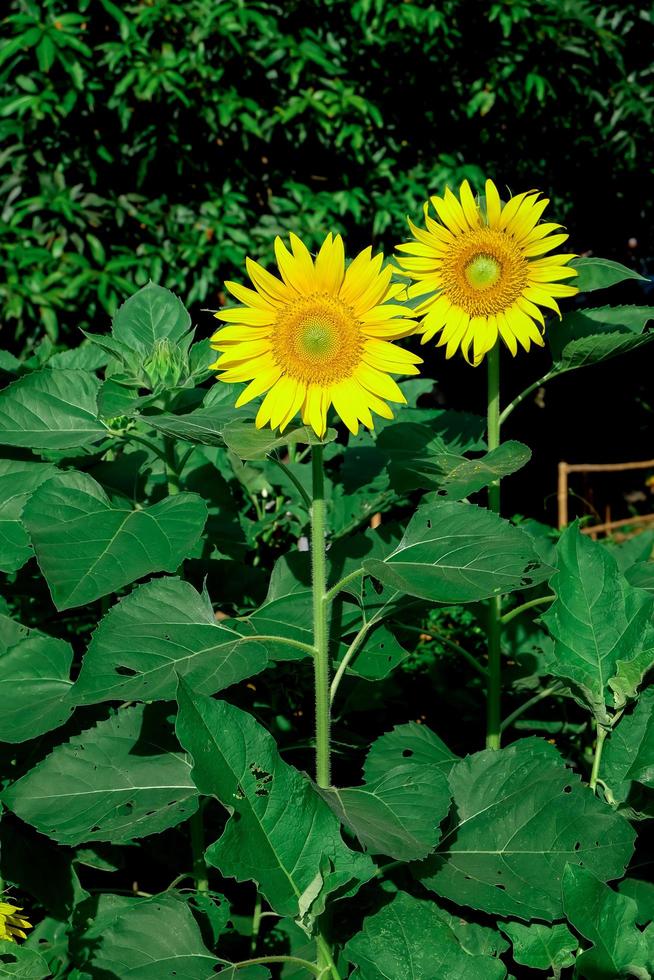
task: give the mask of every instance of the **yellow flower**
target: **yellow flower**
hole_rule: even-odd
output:
[[[561,314],[556,300],[576,294],[577,288],[560,282],[578,275],[568,264],[575,254],[545,255],[567,241],[568,235],[559,232],[560,224],[538,222],[549,202],[536,191],[520,193],[502,205],[494,182],[487,180],[485,201],[476,202],[467,180],[461,184],[459,199],[447,188],[443,198],[435,196],[430,199],[440,222],[429,215],[429,202],[424,205],[426,231],[408,221],[415,240],[398,246],[403,255],[397,260],[405,274],[416,281],[408,290],[410,299],[427,295],[413,312],[424,317],[418,329],[424,344],[440,332],[437,346],[446,345],[446,358],[451,357],[459,347],[467,360],[477,366],[500,337],[515,356],[518,342],[528,351],[532,342],[543,347],[544,318],[540,306]]]
[[[22,908],[18,907],[6,902],[0,901],[0,940],[15,942],[17,937],[24,939],[26,936],[25,929],[31,929],[32,927],[30,923],[18,913],[22,912]]]
[[[389,342],[413,333],[416,327],[405,307],[387,302],[404,291],[401,285],[391,285],[392,267],[382,268],[383,256],[366,247],[346,268],[342,237],[329,233],[314,260],[298,236],[290,234],[291,252],[278,237],[274,248],[281,279],[248,258],[246,265],[255,290],[228,281],[225,287],[244,305],[220,311],[214,315],[230,325],[217,330],[210,343],[221,355],[212,367],[222,372],[219,379],[226,382],[249,382],[235,404],[239,407],[267,391],[256,417],[256,427],[285,428],[298,412],[320,439],[325,435],[327,414],[331,404],[353,434],[357,433],[360,422],[373,429],[372,412],[389,419],[394,416],[386,402],[406,402],[391,374],[416,374],[421,358]]]

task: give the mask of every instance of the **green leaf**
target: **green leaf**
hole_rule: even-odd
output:
[[[654,337],[654,332],[642,333],[649,320],[654,319],[654,307],[621,306],[581,310],[566,314],[561,322],[553,326],[548,332],[548,341],[554,362],[552,376],[614,357],[650,342]]]
[[[24,376],[0,392],[0,444],[37,449],[59,450],[83,447],[97,441],[108,433],[97,417],[97,398],[99,382],[93,374],[81,371],[44,369]]]
[[[625,571],[626,577],[630,584],[635,587],[643,589],[654,594],[654,561],[650,561],[637,562]]]
[[[447,747],[427,726],[411,722],[397,726],[374,741],[368,753],[364,767],[364,777],[366,782],[372,782],[383,777],[389,770],[399,766],[415,766],[418,771],[427,767],[435,767],[446,775],[459,759]]]
[[[606,784],[613,799],[622,803],[628,800],[633,780],[652,787],[654,780],[654,687],[649,687],[642,695],[639,701],[630,713],[624,715],[608,735],[604,745],[600,775]]]
[[[172,343],[184,340],[191,326],[190,316],[179,298],[169,290],[150,282],[127,300],[119,307],[112,321],[112,334],[115,341],[143,355],[149,354],[158,340],[169,339]]]
[[[642,652],[648,624],[654,610],[654,599],[642,590],[633,588],[619,571],[614,558],[602,545],[581,534],[576,522],[564,532],[557,547],[558,569],[550,584],[558,599],[541,618],[556,642],[549,669],[553,675],[572,684],[574,690],[602,724],[608,724],[610,719],[606,706],[610,701],[609,680],[616,674],[618,661],[631,662]]]
[[[384,428],[378,437],[377,448],[388,457],[389,472],[392,486],[401,493],[420,488],[427,489],[438,488],[438,496],[461,499],[485,487],[496,479],[509,475],[524,466],[531,457],[531,451],[521,443],[509,441],[478,459],[469,459],[450,450],[446,443],[427,426],[411,423],[400,423]]]
[[[557,924],[552,926],[536,923],[527,926],[512,922],[499,925],[500,930],[512,941],[514,959],[518,964],[534,969],[551,971],[554,977],[558,980],[562,969],[573,965],[575,961],[575,953],[578,947],[578,941],[565,924]]]
[[[647,968],[648,950],[646,938],[636,927],[637,908],[635,902],[627,896],[616,893],[587,869],[570,865],[564,871],[562,882],[563,902],[566,916],[574,928],[593,944],[593,948],[582,953],[577,960],[577,969],[579,976],[594,980],[613,980],[618,977],[630,976],[645,980],[649,980],[650,974]]]
[[[48,583],[55,605],[60,610],[82,605],[118,589],[150,573],[160,571],[174,572],[199,538],[207,517],[206,503],[196,494],[182,493],[164,500],[151,507],[134,510],[113,506],[101,486],[85,473],[70,472],[47,481],[34,493],[23,511],[23,522],[28,531],[42,572]]]
[[[637,906],[638,912],[636,919],[637,924],[641,926],[647,925],[654,920],[654,883],[645,880],[627,877],[618,883],[617,888],[620,894],[626,895],[635,901]]]
[[[183,440],[195,444],[218,446],[225,446],[223,431],[227,425],[250,414],[247,409],[238,409],[233,406],[242,387],[224,383],[214,385],[205,398],[201,407],[182,415],[163,414],[142,416],[142,421],[166,436]],[[253,423],[249,423],[247,429],[253,427]]]
[[[617,262],[602,258],[596,258],[578,257],[569,263],[570,267],[577,269],[578,275],[573,284],[578,287],[581,292],[586,292],[606,288],[629,279],[641,281],[647,281],[643,276],[631,269]]]
[[[280,914],[309,919],[323,910],[326,896],[338,890],[341,895],[351,894],[372,875],[374,868],[368,857],[349,850],[342,839],[337,819],[306,778],[280,758],[273,738],[251,716],[228,703],[194,695],[180,678],[177,730],[180,741],[193,757],[193,777],[200,793],[215,796],[228,810],[231,816],[222,835],[206,852],[206,859],[227,877],[234,877],[239,881],[254,880],[273,909]]]
[[[543,577],[543,568],[538,560],[530,536],[489,511],[464,503],[429,500],[419,507],[406,529],[402,541],[385,561],[366,559],[363,564],[365,571],[386,585],[409,595],[449,604],[476,601],[527,587]]]
[[[443,771],[434,765],[420,766],[409,764],[393,768],[375,780],[358,787],[325,789],[319,791],[341,822],[351,830],[365,849],[374,854],[380,854],[404,861],[414,860],[426,857],[435,847],[440,837],[440,824],[449,811],[450,795],[447,779]]]
[[[407,893],[399,892],[379,912],[365,919],[362,931],[349,940],[343,952],[346,959],[358,967],[352,975],[353,980],[395,980],[410,977],[414,980],[434,980],[441,977],[455,977],[459,980],[502,980],[506,975],[506,969],[500,961],[490,956],[471,955],[462,948],[454,932],[440,917],[432,902],[420,901]]]
[[[21,515],[25,504],[34,490],[58,471],[53,464],[18,460],[0,459],[0,570],[9,573],[18,570],[34,555],[26,532],[21,522]]]
[[[225,624],[217,622],[209,598],[178,578],[161,578],[141,585],[115,605],[100,622],[85,656],[72,696],[79,705],[106,700],[141,700],[174,699],[177,687],[177,675],[184,676],[192,689],[202,694],[213,694],[264,669],[268,661],[264,645],[246,639]]]
[[[43,980],[52,975],[44,958],[35,950],[21,946],[14,942],[0,940],[0,978],[9,977],[19,980]]]
[[[74,707],[71,692],[70,670],[73,658],[73,652],[69,644],[62,640],[43,635],[33,635],[25,640],[0,650],[0,697],[3,707],[0,717],[0,742],[17,743],[30,739],[63,725],[69,717]]]
[[[555,748],[544,740],[529,737],[499,751],[487,750],[469,756],[453,767],[449,777],[455,816],[436,853],[416,867],[414,872],[425,886],[453,902],[492,913],[524,919],[539,918],[549,921],[562,915],[560,881],[566,862],[582,863],[607,880],[621,876],[633,850],[634,831],[624,818],[599,801],[564,764]]]
[[[230,421],[223,428],[224,444],[242,460],[263,460],[275,449],[283,446],[294,445],[299,443],[309,445],[319,442],[323,444],[331,442],[336,438],[336,430],[329,428],[322,439],[318,440],[313,431],[307,427],[301,427],[287,431],[279,435],[270,429],[257,429],[253,422]]]
[[[607,539],[602,543],[609,551],[615,559],[619,568],[623,573],[627,573],[636,565],[647,564],[654,546],[654,530],[645,530],[622,542],[614,542]],[[634,581],[630,583],[636,585]]]
[[[188,760],[176,745],[162,707],[137,705],[119,710],[116,714],[54,749],[52,753],[3,793],[3,802],[23,820],[60,843],[73,845],[91,841],[126,842],[173,827],[189,817],[197,809],[197,798]]]
[[[174,976],[179,980],[202,980],[219,975],[219,961],[205,946],[197,923],[186,902],[174,893],[164,893],[148,899],[125,899],[114,908],[104,909],[102,900],[116,896],[102,896],[97,915],[91,919],[91,924],[84,934],[84,941],[91,951],[90,963],[94,976],[139,980],[160,980]]]

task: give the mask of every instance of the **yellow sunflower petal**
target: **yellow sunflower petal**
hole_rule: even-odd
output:
[[[235,407],[240,408],[269,389],[281,377],[282,369],[278,365],[274,365],[257,375],[240,394],[235,403]]]
[[[343,240],[339,234],[332,239],[331,232],[326,238],[316,258],[315,264],[316,280],[316,288],[329,293],[337,294],[342,285],[345,271],[345,260]]]
[[[501,215],[502,207],[500,197],[496,187],[492,180],[488,179],[485,185],[486,203],[487,223],[490,228],[494,227],[498,224]]]

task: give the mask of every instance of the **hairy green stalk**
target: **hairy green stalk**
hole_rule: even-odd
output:
[[[487,722],[486,747],[490,749],[499,749],[501,733],[501,622],[502,611],[501,596],[495,596],[488,601],[488,626],[487,631],[488,651]],[[487,425],[488,451],[495,449],[500,446],[500,349],[498,341],[488,354]],[[500,484],[499,479],[490,484],[488,492],[489,508],[496,513],[500,513]]]

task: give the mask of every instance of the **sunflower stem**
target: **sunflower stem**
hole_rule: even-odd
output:
[[[590,789],[595,793],[599,777],[600,767],[604,743],[608,733],[607,729],[598,723],[596,724],[596,741],[592,768],[589,785]]]
[[[488,625],[487,629],[488,651],[487,721],[486,748],[499,750],[501,733],[501,639],[502,623],[501,596],[495,596],[490,599],[488,605]],[[500,346],[497,342],[487,355],[488,378],[487,401],[487,435],[489,452],[500,446]],[[500,510],[500,483],[499,479],[490,484],[488,492],[488,502],[490,510],[499,514]]]
[[[312,571],[315,695],[316,781],[319,786],[325,788],[330,785],[331,766],[330,753],[330,720],[329,635],[329,604],[327,600],[325,539],[326,527],[323,462],[323,444],[315,444],[312,449],[313,496],[311,511],[311,537]]]
[[[323,444],[314,444],[312,448],[312,485],[311,530],[314,661],[315,716],[315,759],[316,781],[319,787],[326,788],[331,785],[331,758],[330,737],[331,719],[329,645],[329,619],[331,600],[327,593],[327,577],[325,544],[326,526],[326,507],[324,487]],[[321,930],[317,938],[318,965],[321,969],[321,974],[339,980],[329,946]]]

